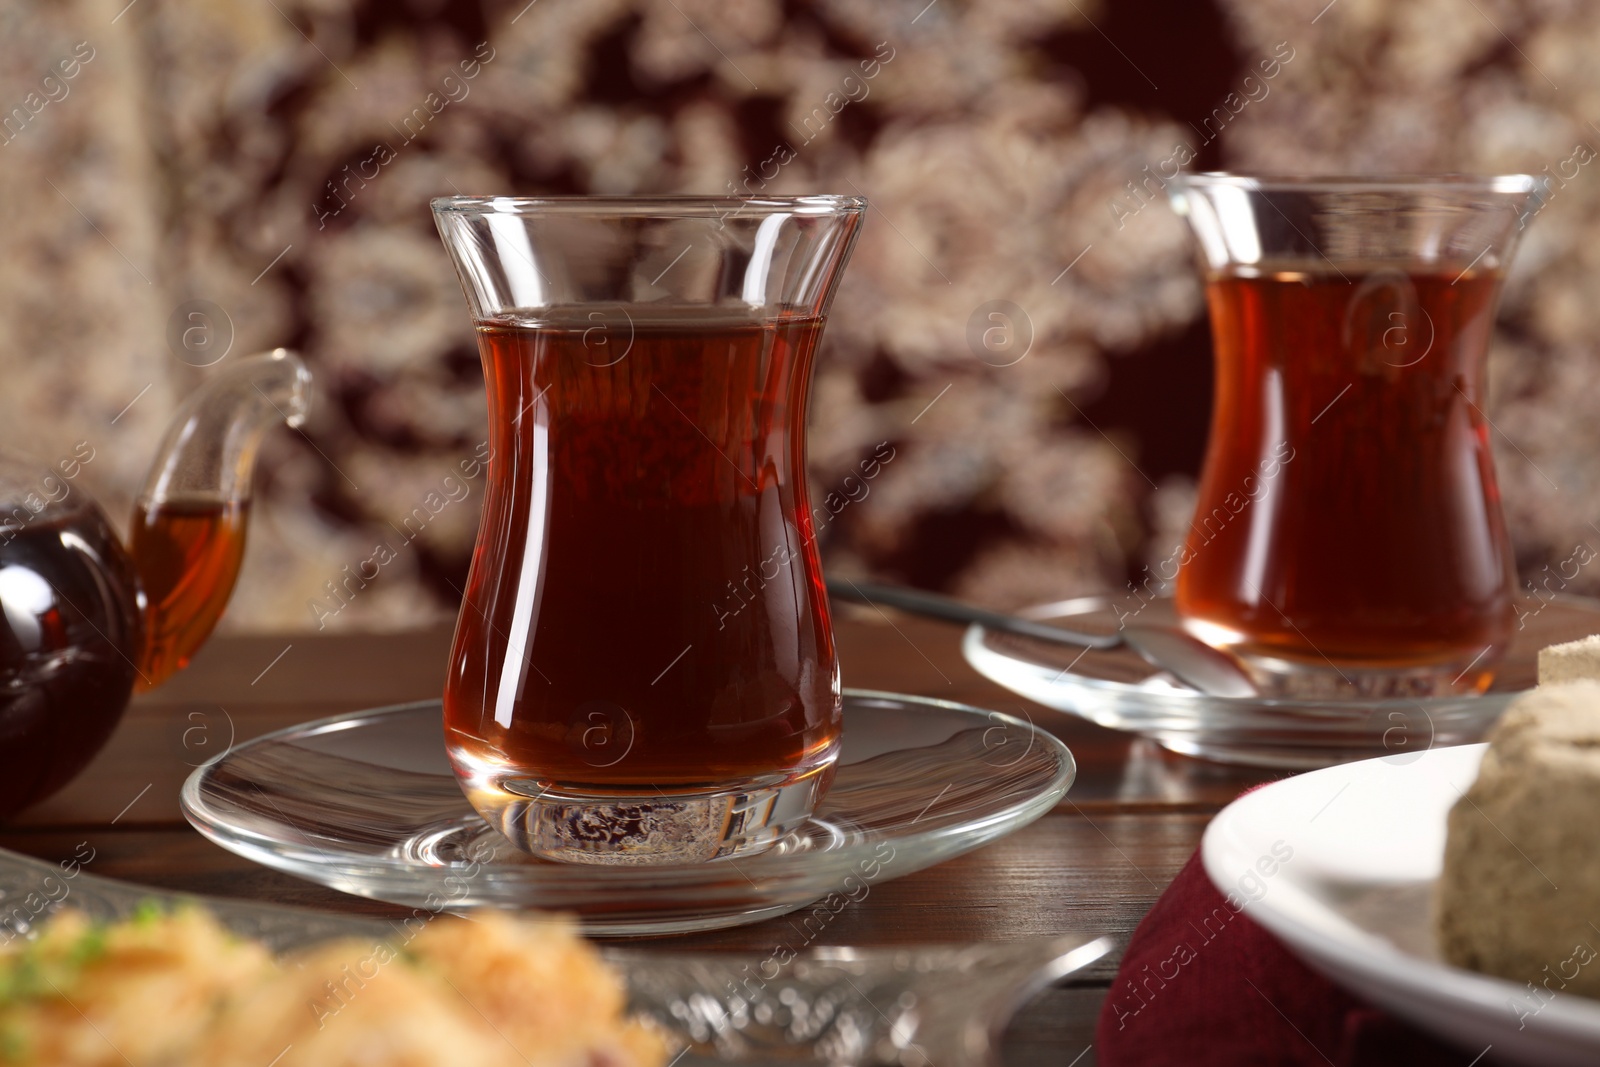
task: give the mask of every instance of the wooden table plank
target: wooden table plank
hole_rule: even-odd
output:
[[[802,927],[786,916],[728,930],[637,940],[678,950],[738,951],[768,954],[781,944],[796,950],[811,945],[881,945],[1034,939],[1081,931],[1112,935],[1121,944],[1195,848],[1208,818],[1199,814],[1081,816],[1058,811],[989,846],[928,869],[872,885],[865,896],[834,913],[825,925]],[[407,910],[358,898],[258,866],[182,829],[124,829],[120,827],[0,831],[0,846],[57,862],[88,846],[95,856],[85,867],[94,873],[167,890],[393,916]],[[1114,970],[1115,955],[1081,975],[1106,981]]]
[[[1018,714],[1067,741],[1079,763],[1079,777],[1067,799],[1044,818],[1003,840],[938,866],[873,886],[868,896],[838,912],[808,943],[882,945],[1046,937],[1074,930],[1111,934],[1120,945],[1194,850],[1211,815],[1248,786],[1276,777],[1270,772],[1228,767],[1171,755],[1150,742],[1122,735],[1016,697],[971,671],[959,655],[960,629],[913,618],[843,610],[836,627],[846,685],[930,696]],[[438,697],[444,674],[450,634],[436,630],[405,634],[227,636],[212,641],[190,669],[161,689],[138,699],[104,751],[72,786],[0,829],[0,845],[47,859],[61,860],[86,845],[96,851],[89,871],[159,888],[381,915],[398,910],[267,870],[207,842],[183,822],[177,806],[178,789],[193,767],[221,748],[288,725],[350,710]],[[1007,1036],[1004,1061],[1011,1067],[1090,1067],[1094,1019],[1113,975],[1119,952],[1026,1007]],[[1501,683],[1528,685],[1537,647],[1600,629],[1594,603],[1554,603],[1526,617]],[[739,929],[644,941],[665,949],[770,953],[778,943],[799,947],[807,935],[781,917]]]
[[[18,817],[13,825],[31,828],[107,824],[139,797],[121,818],[142,826],[183,825],[176,798],[185,777],[220,748],[301,722],[358,709],[437,698],[442,689],[450,632],[438,630],[392,635],[246,636],[218,638],[202,650],[191,667],[158,691],[138,697],[109,743],[77,780],[60,793]],[[960,659],[958,627],[902,617],[891,626],[879,620],[841,619],[838,626],[843,678],[847,686],[937,697],[1017,715],[1061,737],[1073,750],[1080,772],[1070,798],[1086,812],[1155,804],[1163,810],[1214,811],[1249,786],[1272,777],[1269,772],[1225,767],[1168,754],[1156,746],[1023,699],[981,677]],[[921,657],[924,653],[939,664],[938,673]]]
[[[1004,1067],[1095,1067],[1096,1058],[1092,1042],[1096,1019],[1107,994],[1105,987],[1071,985],[1048,989],[1017,1013],[1001,1045]]]

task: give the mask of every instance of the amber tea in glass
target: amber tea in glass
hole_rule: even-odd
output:
[[[1175,199],[1198,238],[1214,339],[1216,387],[1210,439],[1193,522],[1179,557],[1175,607],[1191,632],[1239,657],[1266,695],[1333,699],[1423,697],[1486,689],[1511,635],[1514,570],[1491,457],[1483,379],[1496,302],[1517,236],[1538,200],[1534,178],[1275,180],[1204,174],[1181,181]]]
[[[472,305],[490,402],[491,446],[487,494],[445,693],[446,744],[468,797],[489,822],[523,847],[551,858],[594,863],[683,863],[764,848],[811,811],[830,777],[841,734],[838,670],[806,492],[804,430],[813,358],[832,288],[849,250],[863,204],[854,198],[810,197],[787,200],[444,199],[434,209]]]

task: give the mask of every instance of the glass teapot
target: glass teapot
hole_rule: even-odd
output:
[[[264,432],[279,421],[298,427],[307,413],[310,374],[297,354],[281,349],[236,361],[216,373],[182,403],[137,501],[128,545],[121,544],[102,511],[75,481],[103,445],[86,440],[48,467],[0,453],[0,818],[7,817],[63,787],[99,751],[120,719],[132,692],[154,688],[184,666],[209,635],[230,597],[242,559],[254,461]]]

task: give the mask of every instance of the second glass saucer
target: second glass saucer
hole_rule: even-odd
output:
[[[1478,741],[1529,677],[1539,643],[1520,631],[1499,674],[1508,688],[1477,695],[1422,699],[1323,701],[1209,696],[1183,685],[1125,648],[1096,652],[997,632],[975,625],[967,630],[962,647],[965,658],[980,674],[1029,699],[1107,727],[1147,736],[1171,751],[1215,761],[1277,768],[1308,769],[1374,757],[1409,758],[1430,748]],[[1086,632],[1115,632],[1120,617],[1136,608],[1140,621],[1176,622],[1169,598],[1157,598],[1120,605],[1107,598],[1083,597],[1041,606],[1018,613],[1026,618],[1062,624]],[[1578,615],[1600,630],[1600,613],[1571,601],[1560,611]]]
[[[912,873],[1012,832],[1051,809],[1076,776],[1073,756],[1059,740],[1011,716],[952,703],[878,692],[845,690],[843,748],[835,780],[814,817],[763,853],[693,864],[634,867],[589,866],[542,861],[517,850],[469,808],[444,753],[439,701],[352,713],[280,730],[239,746],[195,770],[182,789],[186,817],[209,839],[256,862],[357,895],[436,911],[491,906],[567,911],[578,915],[589,935],[641,935],[713,929],[757,921],[821,901],[859,899],[876,883]]]

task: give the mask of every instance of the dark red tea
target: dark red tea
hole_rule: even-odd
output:
[[[1259,655],[1322,663],[1392,665],[1467,662],[1479,658],[1462,684],[1486,686],[1510,632],[1512,568],[1483,417],[1483,362],[1499,280],[1498,272],[1454,269],[1366,270],[1262,266],[1256,272],[1213,275],[1207,286],[1217,365],[1212,434],[1196,516],[1181,557],[1176,593],[1180,614],[1207,639]]]
[[[131,562],[98,508],[86,502],[22,522],[0,522],[0,723],[0,819],[65,785],[97,752],[119,720],[130,695],[139,651],[140,625]]]
[[[143,650],[137,687],[141,691],[155,687],[184,667],[209,636],[227,604],[242,561],[248,518],[248,503],[210,498],[175,498],[141,510],[132,523],[130,546],[145,597]]]
[[[100,510],[86,500],[23,522],[23,508],[0,526],[0,781],[0,819],[57,790],[82,769],[118,723],[133,688],[150,689],[182,666],[208,635],[224,605],[243,550],[244,506],[210,501],[169,502],[148,510],[135,520],[131,541],[136,560],[121,546]],[[147,600],[142,613],[135,592],[142,585]],[[191,565],[188,581],[179,580]]]
[[[634,315],[553,315],[536,324],[486,324],[478,328],[491,408],[492,451],[480,536],[454,646],[444,703],[450,748],[480,765],[510,766],[565,785],[690,787],[783,771],[813,763],[836,745],[840,727],[838,672],[806,493],[803,436],[809,367],[822,324],[813,318],[766,323],[704,311],[645,319]]]

